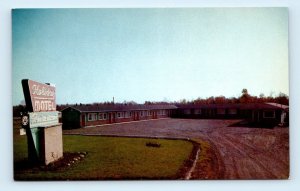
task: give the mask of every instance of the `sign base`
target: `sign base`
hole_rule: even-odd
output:
[[[63,151],[62,132],[62,125],[60,124],[58,125],[52,126],[44,128],[44,154],[44,159],[43,163],[47,165],[52,162],[54,162],[63,157]]]
[[[62,132],[62,124],[58,124],[56,125],[47,127],[27,128],[27,133],[26,131],[27,136],[28,148],[28,156],[29,160],[33,163],[38,164],[48,165],[48,164],[56,161],[63,157],[63,153]]]

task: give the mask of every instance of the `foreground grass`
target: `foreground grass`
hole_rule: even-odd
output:
[[[191,153],[193,147],[192,143],[186,141],[176,140],[149,139],[139,138],[123,138],[111,137],[63,135],[64,152],[86,152],[88,153],[84,160],[70,167],[55,171],[31,170],[32,169],[22,170],[15,169],[15,179],[20,180],[90,180],[113,179],[175,179],[180,178],[178,172]],[[26,136],[22,136],[14,135],[14,163],[19,162],[26,161],[27,157],[27,149]],[[146,142],[154,142],[160,144],[160,147],[147,147]]]

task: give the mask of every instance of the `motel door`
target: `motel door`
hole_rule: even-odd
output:
[[[108,115],[109,119],[109,123],[112,123],[112,113],[109,113]]]
[[[135,112],[134,115],[134,120],[139,120],[139,112]]]
[[[287,116],[286,118],[287,114],[285,111],[282,111],[281,115],[281,119],[280,123],[282,124],[286,122],[286,121]]]
[[[82,117],[82,127],[85,127],[86,123],[85,115],[84,114],[80,117]]]
[[[112,113],[112,122],[115,123],[116,121],[116,113]]]
[[[109,113],[109,123],[114,123],[115,121],[115,113]]]
[[[133,119],[134,121],[137,120],[136,117],[136,112],[133,112]]]
[[[253,122],[259,122],[260,121],[259,117],[259,113],[261,113],[257,110],[254,110],[252,113],[253,116],[252,117]]]

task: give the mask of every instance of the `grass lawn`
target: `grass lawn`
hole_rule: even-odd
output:
[[[15,168],[14,174],[16,180],[91,180],[114,179],[178,179],[180,170],[192,151],[193,147],[192,143],[187,141],[177,140],[148,139],[142,138],[125,138],[109,137],[91,136],[63,135],[64,152],[87,152],[86,156],[83,160],[68,167],[53,171],[46,170],[42,170],[38,168],[32,169],[19,170]],[[27,160],[27,147],[26,136],[21,136],[14,133],[14,162],[20,165]],[[146,142],[152,142],[160,144],[160,147],[147,147]]]

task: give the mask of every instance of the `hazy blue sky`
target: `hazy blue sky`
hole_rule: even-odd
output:
[[[142,103],[147,100],[154,101],[160,101],[164,100],[175,101],[185,98],[189,100],[199,97],[203,98],[222,95],[228,97],[240,95],[243,88],[247,88],[249,93],[258,96],[261,92],[268,96],[272,91],[275,95],[281,92],[289,95],[288,78],[288,10],[284,8],[176,8],[171,9],[17,9],[12,12],[13,22],[13,104],[19,104],[23,98],[21,79],[30,79],[41,82],[50,82],[56,84],[57,92],[57,103],[87,103],[109,101],[115,96],[115,101],[120,102],[133,100]]]

